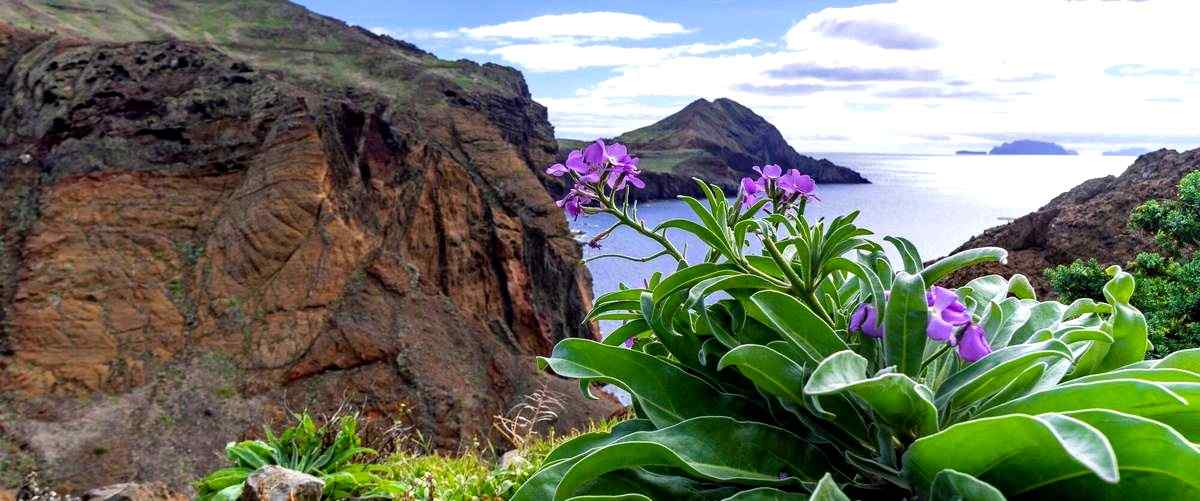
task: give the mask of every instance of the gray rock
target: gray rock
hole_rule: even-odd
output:
[[[241,498],[244,501],[319,501],[323,495],[324,481],[310,475],[274,465],[267,465],[248,476]]]
[[[164,501],[185,500],[184,496],[170,491],[164,484],[155,482],[147,484],[131,483],[125,483],[115,484],[90,490],[81,497],[85,501]]]

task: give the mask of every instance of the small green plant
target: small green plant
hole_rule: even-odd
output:
[[[376,454],[373,450],[361,446],[356,415],[346,415],[329,424],[318,426],[306,412],[296,416],[297,423],[276,435],[267,427],[265,440],[253,440],[229,443],[226,447],[226,456],[234,465],[215,471],[196,483],[199,501],[234,501],[240,498],[246,481],[250,474],[266,465],[276,465],[318,477],[325,482],[324,499],[342,499],[358,493],[379,481],[372,466],[353,463],[356,458]]]

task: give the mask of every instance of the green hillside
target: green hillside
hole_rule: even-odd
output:
[[[409,44],[376,35],[338,20],[316,14],[302,7],[283,0],[186,0],[167,2],[156,0],[5,0],[0,3],[0,21],[35,31],[50,31],[92,39],[122,42],[173,39],[206,43],[235,57],[247,60],[261,69],[282,71],[332,84],[359,86],[400,100],[411,94],[413,83],[425,74],[447,78],[470,91],[508,95],[517,90],[501,79],[492,78],[485,67],[473,63],[444,61]]]

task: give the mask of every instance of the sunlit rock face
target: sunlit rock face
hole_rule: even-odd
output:
[[[43,479],[70,491],[130,480],[164,480],[179,488],[213,466],[224,444],[302,408],[329,413],[345,402],[364,409],[370,419],[403,419],[444,449],[489,434],[492,418],[544,383],[569,396],[562,427],[612,411],[613,403],[582,400],[577,385],[538,374],[532,360],[564,337],[593,337],[595,328],[583,322],[591,282],[562,216],[532,171],[552,159],[552,131],[516,71],[474,67],[499,83],[489,93],[468,91],[449,79],[415,71],[394,77],[423,79],[406,100],[264,72],[210,47],[181,42],[103,43],[24,32],[0,26],[0,315],[0,438],[42,465]]]

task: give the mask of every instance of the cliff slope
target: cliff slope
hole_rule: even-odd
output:
[[[632,193],[638,199],[661,199],[683,194],[699,196],[699,190],[690,178],[697,177],[723,185],[733,194],[741,177],[753,175],[752,166],[776,163],[787,169],[794,168],[812,176],[818,183],[868,183],[866,179],[853,170],[797,153],[786,141],[778,129],[748,108],[729,99],[722,98],[711,101],[699,98],[680,111],[649,126],[627,132],[613,139],[627,145],[632,153],[641,158],[640,166],[646,173],[647,188]],[[579,147],[578,141],[560,140],[559,158],[564,160],[568,150]]]
[[[371,35],[282,1],[210,2],[87,2],[54,18],[40,17],[47,4],[20,0],[3,4],[4,20],[40,19],[39,34],[0,24],[0,388],[0,465],[35,465],[50,484],[68,492],[121,481],[165,480],[178,487],[213,465],[224,443],[302,407],[327,414],[346,401],[381,419],[400,418],[444,449],[489,432],[492,415],[504,412],[519,396],[547,383],[571,400],[563,427],[612,410],[611,403],[583,401],[575,385],[536,373],[531,359],[564,337],[596,334],[583,320],[591,282],[562,216],[531,171],[551,162],[554,145],[544,109],[531,101],[520,74],[508,68],[442,61],[400,42]],[[272,23],[250,21],[266,11],[285,14],[276,35],[321,31],[324,38],[296,40],[348,48],[324,53],[310,46],[279,50],[220,39],[219,33],[260,36]],[[208,5],[240,14],[237,23],[198,32],[177,31]],[[373,77],[373,85],[350,85],[316,71],[325,61],[339,61]],[[109,41],[90,40],[89,15],[112,20]],[[357,66],[354,44],[361,44],[376,64]],[[153,23],[136,23],[136,16],[153,14]],[[129,34],[128,25],[151,30]]]
[[[1128,229],[1129,212],[1139,204],[1149,199],[1173,197],[1179,180],[1190,171],[1200,169],[1200,148],[1182,153],[1164,149],[1141,156],[1121,175],[1092,179],[1055,198],[1042,208],[1004,225],[992,228],[971,239],[955,251],[982,246],[997,246],[1010,250],[1008,265],[991,264],[966,270],[947,279],[947,283],[957,285],[980,274],[997,273],[1007,276],[1016,273],[1027,274],[1042,295],[1048,292],[1048,285],[1042,275],[1044,268],[1069,263],[1075,259],[1095,257],[1102,263],[1124,263],[1136,256],[1137,252],[1152,249],[1152,237]]]

